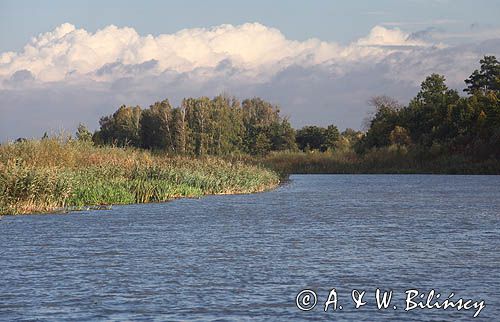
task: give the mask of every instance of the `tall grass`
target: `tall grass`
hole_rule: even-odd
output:
[[[185,157],[172,157],[137,149],[108,147],[95,147],[90,143],[55,138],[14,143],[0,146],[0,214],[18,214],[53,211],[62,208],[98,205],[161,202],[180,197],[193,197],[209,194],[225,194],[257,192],[272,188],[279,183],[279,174],[256,165],[249,165],[239,161],[223,160],[211,157],[196,159]]]
[[[353,151],[329,152],[280,152],[272,153],[265,157],[255,160],[256,164],[272,169],[282,174],[351,174],[364,173],[413,174],[418,173],[441,174],[500,174],[500,161],[493,159],[478,161],[463,155],[453,155],[435,154],[414,150],[409,150],[403,147],[392,146],[386,148],[374,149],[362,155],[358,155]]]

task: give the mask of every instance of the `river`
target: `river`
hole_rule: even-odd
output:
[[[5,216],[0,221],[0,320],[73,321],[105,320],[110,321],[138,320],[151,321],[248,321],[354,320],[358,321],[395,320],[433,320],[470,321],[477,309],[406,309],[407,290],[417,290],[427,296],[432,289],[444,300],[454,293],[451,299],[471,299],[486,304],[475,320],[495,320],[500,314],[500,176],[380,175],[293,175],[287,183],[275,190],[258,194],[210,196],[199,199],[180,199],[168,203],[116,206],[109,210],[76,212],[64,215],[39,215]],[[388,309],[377,310],[375,296],[376,288],[394,292]],[[308,312],[296,307],[313,303],[296,295],[306,289],[316,293],[317,305]],[[366,293],[362,299],[366,304],[356,309],[351,295],[353,290]],[[336,295],[336,307],[332,302],[325,313],[324,308],[329,295]]]

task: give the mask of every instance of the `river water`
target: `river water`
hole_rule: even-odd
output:
[[[353,320],[357,321],[396,320],[431,320],[470,321],[479,306],[468,309],[407,309],[407,290],[419,290],[419,295],[411,301],[425,301],[431,289],[440,294],[440,302],[452,295],[450,300],[469,299],[485,305],[475,320],[493,321],[500,315],[500,176],[374,175],[293,175],[288,183],[273,191],[251,195],[211,196],[198,199],[184,199],[162,204],[115,206],[112,210],[79,212],[63,215],[5,216],[0,221],[0,320],[73,321],[103,320],[110,321],[138,320],[151,321],[226,321]],[[297,306],[297,294],[305,288],[316,293],[317,305],[309,311],[301,311]],[[394,293],[388,309],[377,310],[375,294],[377,288]],[[356,310],[351,296],[354,289],[366,293],[361,300],[367,303]],[[299,297],[299,305],[304,309],[312,307],[313,294],[309,298]],[[323,311],[329,295],[338,300]]]

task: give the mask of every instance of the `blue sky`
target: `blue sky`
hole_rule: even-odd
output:
[[[63,1],[59,0],[47,1],[3,0],[0,3],[0,52],[21,49],[32,36],[52,29],[66,21],[87,30],[93,31],[111,24],[134,27],[140,34],[152,34],[171,33],[186,28],[216,26],[224,23],[239,24],[247,22],[259,22],[267,26],[275,27],[282,31],[288,38],[300,40],[315,37],[324,40],[346,43],[363,35],[374,25],[389,23],[398,23],[410,32],[434,26],[451,31],[464,31],[474,24],[489,26],[500,26],[500,0],[373,0],[331,1],[258,0],[248,1],[220,0],[146,1],[115,0]]]
[[[242,98],[258,96],[279,105],[295,127],[311,124],[336,124],[341,130],[348,127],[362,130],[364,121],[371,111],[367,101],[375,95],[390,95],[405,104],[416,94],[423,79],[434,72],[444,74],[450,87],[462,91],[463,80],[469,76],[484,55],[500,55],[500,0],[476,0],[284,1],[198,1],[194,0],[174,1],[2,1],[0,5],[0,142],[21,137],[39,137],[45,132],[74,131],[80,121],[95,130],[100,117],[111,113],[123,104],[147,107],[154,102],[168,97],[175,106],[186,96],[213,96],[224,93]]]

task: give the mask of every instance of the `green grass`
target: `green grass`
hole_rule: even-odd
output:
[[[232,161],[209,157],[205,158],[173,157],[136,149],[109,147],[95,147],[89,143],[58,139],[46,139],[0,145],[0,214],[17,214],[51,212],[63,208],[73,209],[86,206],[156,202],[162,202],[181,197],[196,197],[208,194],[229,194],[258,192],[273,188],[279,184],[279,175],[275,172],[256,165],[250,165],[240,161]]]

